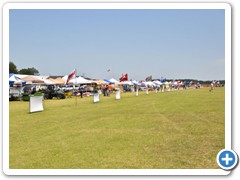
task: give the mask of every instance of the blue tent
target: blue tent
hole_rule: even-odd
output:
[[[146,87],[146,84],[142,82],[140,85],[142,87]]]
[[[133,85],[136,86],[140,86],[141,84],[136,81],[132,81]]]
[[[22,84],[22,85],[27,83],[21,80],[21,79],[17,77],[12,73],[10,73],[9,76],[9,84]]]
[[[110,83],[111,83],[109,80],[105,79],[104,80],[105,82]]]
[[[114,83],[106,79],[104,79],[104,81],[110,84],[114,84]]]
[[[164,78],[161,78],[160,82],[165,83],[166,82],[166,78],[162,79]]]

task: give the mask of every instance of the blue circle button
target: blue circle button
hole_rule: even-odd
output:
[[[236,153],[232,150],[228,150],[224,149],[220,151],[217,156],[217,162],[220,167],[225,170],[229,170],[233,169],[236,165],[238,161],[238,157]]]

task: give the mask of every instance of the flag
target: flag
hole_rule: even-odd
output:
[[[73,71],[69,74],[67,79],[65,83],[66,84],[71,80],[76,73],[76,69],[73,70],[75,71]]]
[[[147,79],[144,80],[148,81],[152,81],[152,75],[151,75],[145,78]]]
[[[119,78],[120,82],[125,81],[129,80],[128,79],[128,75],[127,72],[124,76],[123,74],[121,78]]]

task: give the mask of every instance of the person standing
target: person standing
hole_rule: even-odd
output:
[[[80,85],[79,87],[80,97],[83,98],[83,87],[82,89]]]
[[[109,97],[112,89],[111,85],[108,85],[107,92],[108,90],[108,95]]]
[[[211,86],[211,89],[208,91],[213,92],[213,88],[214,84],[213,81],[210,86]]]
[[[105,96],[108,96],[108,86],[107,84],[104,88],[104,92]]]

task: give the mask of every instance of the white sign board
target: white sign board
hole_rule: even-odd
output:
[[[43,105],[43,96],[30,96],[30,102],[29,111],[32,112],[42,111],[44,110]]]
[[[94,93],[93,98],[93,100],[94,104],[95,102],[99,102],[100,101],[99,97],[99,93]]]
[[[120,95],[120,91],[118,91],[120,90],[116,91],[116,99],[120,99],[121,98]]]

